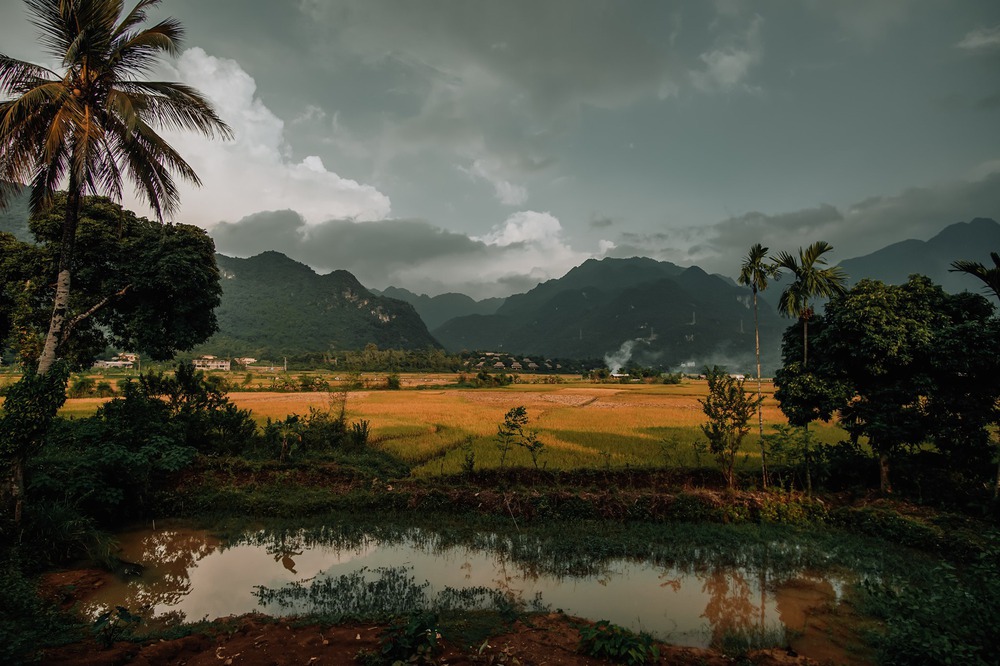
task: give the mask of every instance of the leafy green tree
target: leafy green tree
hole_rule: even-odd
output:
[[[950,272],[962,272],[977,278],[983,283],[983,288],[1000,300],[1000,254],[991,251],[990,256],[995,266],[988,268],[982,263],[965,260],[959,260],[952,263]],[[1000,498],[1000,435],[999,433],[996,448],[996,456],[997,468],[994,486],[994,499]],[[1000,418],[1000,414],[994,414],[994,425]],[[997,409],[995,403],[993,409]]]
[[[180,23],[170,18],[146,28],[147,11],[160,0],[141,0],[126,14],[122,0],[25,0],[47,53],[62,65],[60,73],[0,54],[0,92],[7,97],[0,105],[0,207],[6,207],[18,183],[31,183],[31,212],[40,213],[51,205],[57,188],[64,182],[68,184],[60,231],[58,271],[50,321],[36,369],[42,375],[50,370],[66,340],[65,327],[71,327],[71,275],[78,266],[75,253],[78,227],[84,196],[102,191],[119,200],[125,181],[132,181],[160,220],[175,211],[179,196],[171,172],[198,184],[196,173],[154,129],[154,125],[194,130],[210,136],[232,134],[202,95],[188,86],[177,83],[141,81],[133,77],[151,71],[160,54],[177,54],[183,33]]]
[[[744,385],[744,380],[733,377],[717,366],[710,369],[706,368],[706,376],[708,380],[708,396],[699,400],[709,421],[700,427],[708,440],[710,452],[714,455],[722,470],[729,488],[735,487],[735,461],[744,439],[750,430],[750,422],[759,406],[759,399],[746,392]]]
[[[161,225],[139,217],[102,197],[86,197],[78,224],[76,287],[67,308],[60,349],[66,369],[88,367],[108,345],[140,351],[156,359],[167,359],[177,350],[188,349],[207,338],[217,328],[213,312],[221,293],[219,274],[214,262],[214,245],[204,230],[188,225]],[[59,193],[54,198],[54,205],[30,221],[37,244],[23,243],[0,233],[0,340],[8,339],[26,367],[32,371],[42,348],[51,305],[46,286],[56,282],[61,253],[61,211],[68,197]],[[15,518],[21,518],[25,461],[42,443],[34,428],[21,437],[10,436],[20,442],[3,460],[10,474]],[[19,404],[17,391],[6,400],[0,421],[10,428],[28,422],[14,415],[31,406]],[[51,422],[46,413],[39,412],[34,420],[41,425]],[[60,372],[63,382],[61,392],[64,397],[66,373]]]
[[[221,296],[220,276],[214,262],[214,245],[210,237],[197,226],[177,224],[162,225],[140,217],[102,197],[87,197],[81,210],[76,247],[75,290],[68,307],[60,345],[61,355],[76,367],[88,367],[107,346],[138,350],[160,361],[171,357],[175,351],[189,349],[211,335],[217,327],[213,311]],[[67,196],[56,194],[53,206],[30,221],[37,244],[22,243],[0,234],[5,259],[0,261],[0,327],[0,340],[14,333],[13,343],[25,365],[35,365],[48,322],[48,298],[46,286],[56,281],[61,250],[61,217]]]
[[[912,276],[906,284],[895,286],[864,279],[846,294],[833,298],[817,323],[815,354],[808,371],[797,364],[797,348],[786,344],[784,351],[786,365],[776,377],[778,402],[794,424],[839,413],[840,422],[855,441],[864,436],[878,459],[881,490],[891,493],[890,460],[909,448],[933,438],[944,451],[967,453],[981,445],[991,408],[1000,393],[997,362],[988,358],[1000,356],[1000,330],[989,321],[989,310],[981,297],[966,295],[950,296],[924,276]],[[973,342],[979,349],[971,349],[967,342]]]
[[[738,279],[738,283],[751,288],[753,298],[755,345],[758,405],[762,404],[763,400],[762,395],[758,306],[757,292],[766,290],[769,285],[769,280],[779,278],[780,274],[778,267],[767,259],[769,248],[757,243],[750,248],[743,262]],[[767,477],[766,454],[764,446],[763,417],[763,410],[758,407],[758,419],[761,448],[761,465],[763,486],[767,487]]]

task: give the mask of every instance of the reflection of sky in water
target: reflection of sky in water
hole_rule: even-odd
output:
[[[788,574],[780,581],[767,581],[762,599],[760,574],[744,569],[708,568],[692,572],[621,559],[607,561],[596,576],[558,577],[540,573],[492,553],[461,547],[417,546],[412,539],[384,546],[367,539],[358,547],[336,548],[290,538],[285,545],[271,539],[264,545],[224,545],[203,530],[139,531],[121,535],[122,559],[144,563],[147,567],[141,578],[111,581],[86,601],[88,610],[121,604],[149,618],[179,611],[190,621],[258,611],[274,614],[293,612],[304,608],[282,609],[274,603],[262,609],[253,593],[256,585],[274,589],[323,576],[337,577],[367,568],[371,577],[374,569],[407,567],[418,584],[429,581],[428,597],[448,586],[455,588],[482,586],[508,592],[528,603],[540,593],[543,604],[592,620],[604,619],[637,630],[646,630],[673,643],[706,646],[713,636],[728,628],[778,628],[784,623],[795,629],[805,620],[804,606],[833,601],[839,596],[840,581],[811,578],[798,572],[792,585],[782,585],[793,576]]]

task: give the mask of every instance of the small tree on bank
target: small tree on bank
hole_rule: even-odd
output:
[[[708,419],[701,427],[709,443],[709,450],[715,457],[726,479],[729,488],[735,487],[735,462],[744,438],[750,431],[750,423],[760,405],[760,399],[745,391],[744,380],[733,377],[717,366],[705,370],[708,381],[708,394],[705,399],[699,400]]]

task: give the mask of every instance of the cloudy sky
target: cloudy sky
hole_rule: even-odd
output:
[[[275,248],[321,271],[348,269],[369,287],[401,286],[426,294],[461,291],[477,297],[507,295],[563,273],[589,257],[644,255],[732,275],[750,243],[790,250],[822,238],[834,244],[837,258],[857,256],[903,238],[928,238],[950,223],[982,216],[1000,219],[1000,3],[995,0],[940,2],[929,0],[717,0],[165,0],[156,17],[172,15],[187,27],[186,50],[161,75],[193,84],[209,96],[237,136],[228,144],[190,136],[171,136],[204,181],[202,189],[185,188],[177,220],[210,228],[221,252],[242,257]],[[0,48],[12,57],[41,60],[21,2],[5,0],[0,5]]]

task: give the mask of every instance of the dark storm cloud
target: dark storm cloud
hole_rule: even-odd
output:
[[[234,223],[220,223],[212,231],[219,253],[240,256],[250,256],[268,250],[276,250],[322,271],[344,269],[366,277],[381,276],[400,266],[418,266],[428,261],[451,255],[467,255],[485,252],[485,245],[466,236],[443,230],[424,221],[395,219],[373,222],[357,222],[350,220],[331,220],[315,225],[307,225],[297,213],[288,210],[257,213]]]
[[[622,234],[619,242],[610,254],[621,257],[640,251],[646,255],[687,264],[696,263],[707,270],[734,275],[740,258],[753,243],[762,243],[773,251],[793,250],[819,240],[830,242],[835,247],[837,260],[863,255],[885,246],[908,238],[927,239],[947,225],[980,217],[1000,218],[1000,163],[983,167],[989,172],[982,179],[955,182],[934,187],[908,189],[897,195],[872,197],[842,210],[827,204],[792,212],[779,214],[748,213],[705,227],[693,227],[650,234]]]

